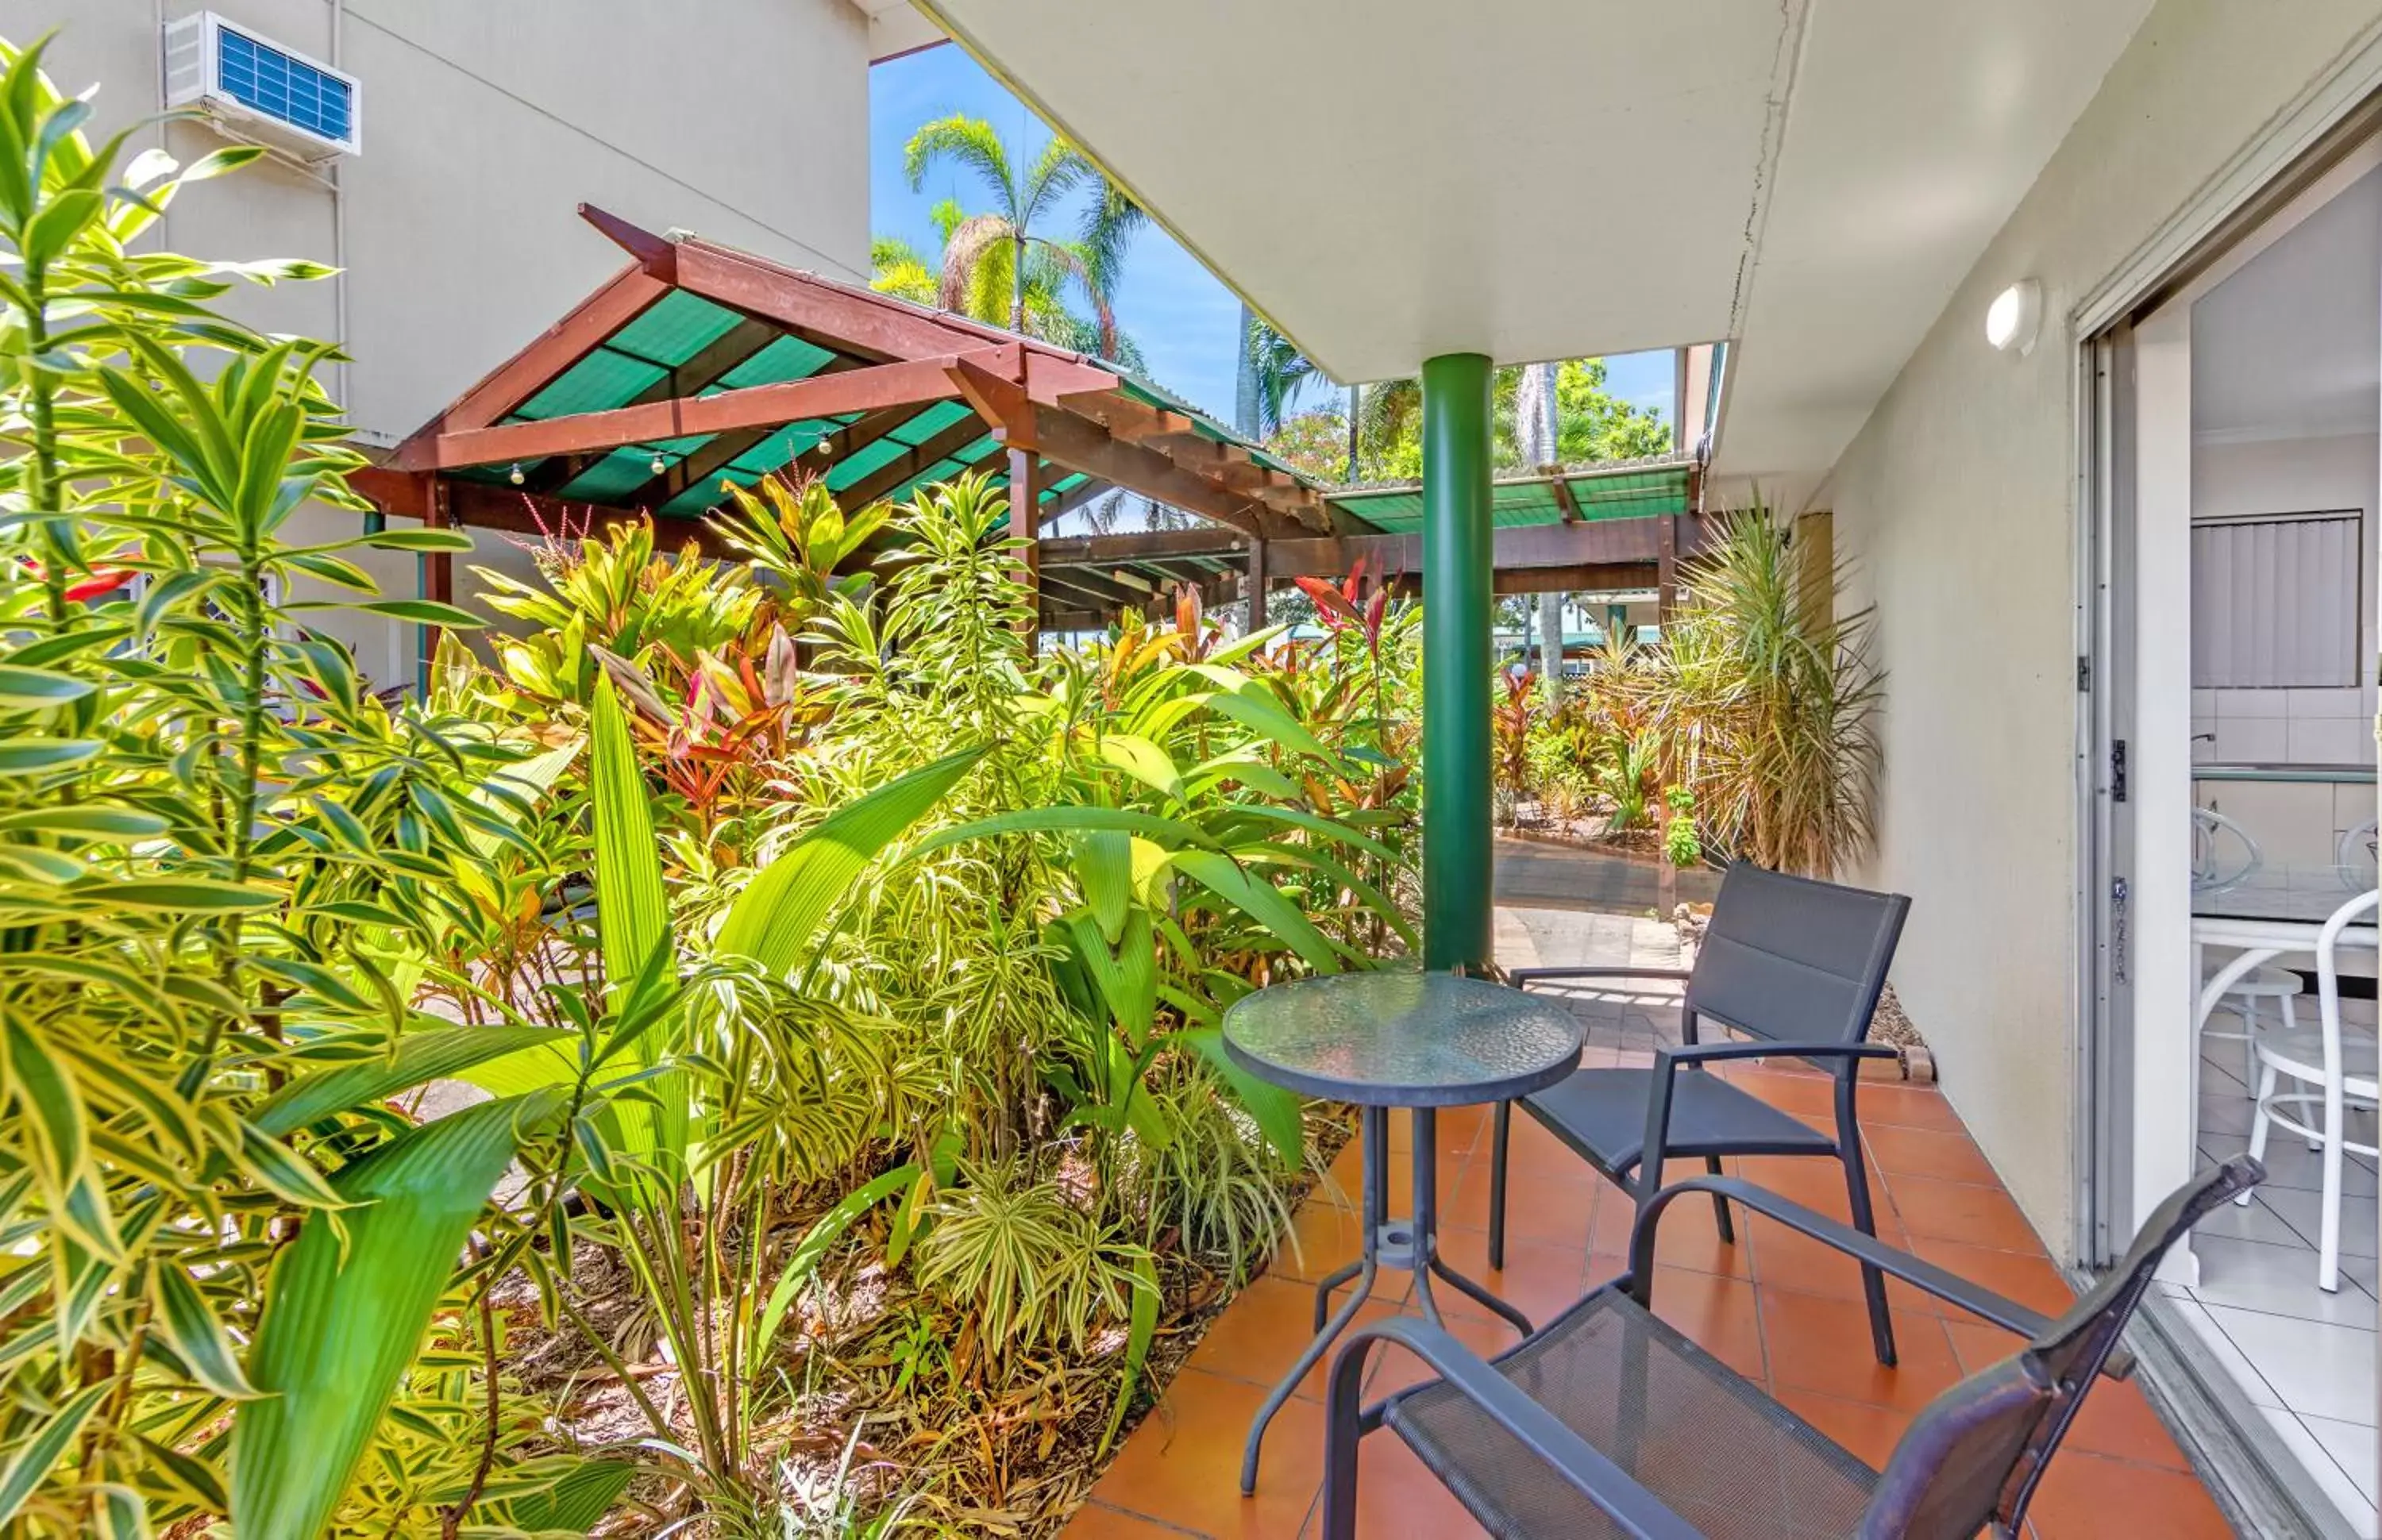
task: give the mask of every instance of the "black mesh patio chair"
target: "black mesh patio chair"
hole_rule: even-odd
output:
[[[1693,971],[1618,966],[1539,968],[1515,971],[1509,980],[1518,987],[1559,981],[1652,977],[1685,981],[1680,1046],[1662,1049],[1652,1069],[1583,1068],[1548,1090],[1520,1099],[1524,1110],[1641,1204],[1650,1199],[1669,1157],[1701,1157],[1716,1176],[1725,1155],[1823,1155],[1841,1162],[1855,1228],[1872,1235],[1875,1226],[1855,1109],[1860,1059],[1896,1057],[1896,1049],[1864,1041],[1909,909],[1909,898],[1774,873],[1740,862],[1725,873]],[[1763,1057],[1798,1057],[1833,1073],[1836,1132],[1823,1133],[1719,1077],[1698,1072],[1712,1062]],[[1493,1112],[1488,1253],[1492,1268],[1503,1269],[1511,1102]],[[1874,1266],[1861,1265],[1876,1360],[1890,1366],[1897,1361],[1883,1277]],[[1698,1027],[1706,1020],[1734,1030],[1750,1042],[1702,1043]],[[1720,1239],[1733,1245],[1736,1236],[1725,1198],[1714,1194]]]
[[[1540,1540],[1969,1540],[1983,1531],[1998,1540],[2016,1534],[2037,1484],[2098,1375],[2131,1372],[2118,1339],[2167,1248],[2210,1209],[2264,1179],[2264,1167],[2248,1155],[2235,1157],[2168,1197],[2150,1217],[2121,1264],[2055,1321],[1737,1178],[1698,1178],[1665,1188],[1639,1209],[1627,1272],[1491,1363],[1482,1361],[1440,1326],[1409,1315],[1358,1326],[1335,1358],[1329,1382],[1322,1540],[1353,1540],[1361,1436],[1391,1427],[1494,1536]],[[1651,1314],[1655,1228],[1664,1205],[1691,1191],[1723,1195],[2027,1338],[2023,1350],[1946,1389],[1920,1412],[1880,1472],[1873,1470]],[[1368,1352],[1379,1341],[1399,1342],[1440,1376],[1360,1408]]]

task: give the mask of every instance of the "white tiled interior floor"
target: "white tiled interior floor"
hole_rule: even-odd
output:
[[[2320,1160],[2300,1139],[2278,1128],[2267,1140],[2268,1178],[2247,1206],[2225,1205],[2197,1227],[2194,1247],[2200,1260],[2200,1284],[2191,1289],[2163,1284],[2253,1401],[2364,1536],[2377,1535],[2376,1330],[2382,1306],[2377,1280],[2376,1167],[2371,1157],[2348,1156],[2343,1197],[2340,1290],[2329,1294],[2317,1288],[2315,1242],[2320,1207]],[[2210,1164],[2247,1149],[2253,1109],[2240,1042],[2211,1038],[2203,1046],[2198,1148]],[[2375,1143],[2374,1114],[2351,1112],[2350,1139]],[[2371,1024],[2375,1008],[2371,1002],[2343,1001],[2344,1019]],[[2220,1012],[2211,1024],[2220,1031],[2234,1024]]]

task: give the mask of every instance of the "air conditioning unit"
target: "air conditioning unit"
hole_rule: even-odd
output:
[[[197,108],[233,137],[276,147],[312,163],[360,153],[361,84],[355,78],[281,46],[211,11],[201,11],[166,23],[163,36],[166,108]]]

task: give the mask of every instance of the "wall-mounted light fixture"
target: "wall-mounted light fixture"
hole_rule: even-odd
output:
[[[2038,335],[2041,312],[2041,286],[2034,279],[2022,279],[2003,289],[1992,301],[1986,313],[1985,329],[1987,340],[1996,350],[2008,351],[2014,348],[2020,357],[2031,352]]]

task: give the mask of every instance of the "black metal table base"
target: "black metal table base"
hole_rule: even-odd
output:
[[[1363,1254],[1360,1260],[1344,1265],[1317,1284],[1314,1314],[1317,1335],[1256,1414],[1245,1448],[1240,1487],[1245,1497],[1254,1493],[1263,1437],[1271,1420],[1294,1395],[1296,1386],[1354,1320],[1383,1268],[1410,1270],[1421,1314],[1434,1325],[1443,1325],[1430,1284],[1435,1276],[1512,1324],[1525,1337],[1532,1328],[1526,1316],[1477,1282],[1446,1265],[1436,1251],[1436,1164],[1435,1109],[1413,1107],[1414,1213],[1410,1218],[1394,1219],[1386,1216],[1386,1167],[1388,1156],[1388,1107],[1366,1106],[1361,1109]],[[1356,1286],[1335,1313],[1331,1308],[1332,1294],[1353,1279]]]

